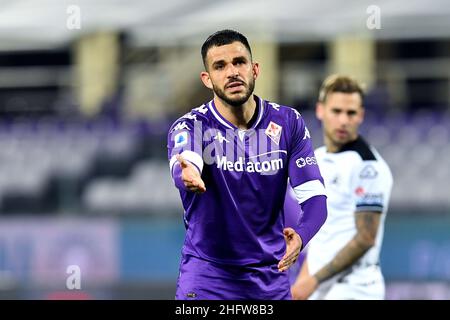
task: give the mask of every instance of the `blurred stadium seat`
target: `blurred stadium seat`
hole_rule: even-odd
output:
[[[178,194],[168,174],[168,164],[161,156],[151,157],[145,149],[161,149],[160,135],[141,135],[137,124],[119,125],[115,127],[111,122],[100,121],[98,122],[53,122],[10,123],[7,127],[0,127],[0,162],[0,200],[15,192],[33,197],[40,194],[52,177],[61,177],[81,180],[78,193],[72,195],[75,208],[81,208],[88,212],[119,213],[131,212],[152,213],[172,212],[181,210]],[[401,117],[380,119],[368,117],[363,133],[378,149],[392,168],[395,180],[391,204],[393,208],[399,207],[424,208],[449,208],[449,199],[446,186],[450,178],[450,168],[445,160],[450,157],[450,119],[444,115],[440,116],[431,112],[422,114],[420,118]],[[320,128],[312,112],[303,112],[314,141],[317,147],[322,139]],[[147,152],[147,157],[139,156]]]

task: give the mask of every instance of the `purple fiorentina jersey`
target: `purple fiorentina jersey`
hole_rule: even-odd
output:
[[[268,266],[277,264],[284,254],[286,248],[282,231],[285,224],[282,212],[288,178],[293,188],[315,180],[323,181],[316,162],[309,133],[300,114],[294,109],[266,101],[254,96],[257,103],[256,116],[251,128],[247,130],[238,129],[220,115],[212,101],[193,110],[176,121],[170,129],[168,137],[168,148],[171,172],[176,162],[175,154],[180,154],[199,169],[207,191],[200,195],[180,187],[180,192],[184,209],[184,220],[187,231],[182,251],[184,256],[189,255],[221,265],[251,266]]]

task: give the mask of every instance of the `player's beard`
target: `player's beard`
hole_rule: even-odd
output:
[[[335,148],[340,149],[346,144],[355,139],[349,139],[348,137],[344,139],[340,138],[336,135],[334,134],[333,130],[327,129],[325,130],[325,134],[328,139],[328,140]]]
[[[246,91],[244,95],[239,97],[233,98],[227,96],[224,90],[223,90],[219,88],[213,83],[213,90],[217,96],[230,105],[236,107],[243,105],[250,97],[253,93],[255,86],[255,80],[251,77],[248,84],[248,88],[245,84],[243,84],[246,89]]]

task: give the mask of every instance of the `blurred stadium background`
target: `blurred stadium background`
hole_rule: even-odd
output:
[[[180,251],[184,235],[180,200],[170,178],[166,156],[166,136],[169,125],[178,117],[212,97],[198,79],[201,68],[200,45],[209,34],[223,28],[235,28],[247,35],[253,47],[255,59],[262,63],[262,77],[257,81],[256,93],[267,99],[296,107],[305,117],[316,146],[321,145],[321,128],[313,113],[317,92],[323,78],[331,72],[341,72],[355,76],[367,84],[367,120],[362,132],[379,150],[391,167],[395,181],[386,227],[381,263],[386,277],[388,299],[450,299],[450,93],[450,7],[446,0],[340,1],[301,2],[293,0],[262,1],[150,0],[0,0],[0,298],[12,299],[173,299]],[[69,265],[78,265],[81,271],[81,290],[67,290],[66,283]]]

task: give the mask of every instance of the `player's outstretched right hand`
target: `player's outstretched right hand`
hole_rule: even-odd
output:
[[[182,171],[182,179],[187,189],[194,192],[203,193],[207,190],[204,183],[197,168],[192,164],[184,159],[179,153],[176,158],[180,164]]]

